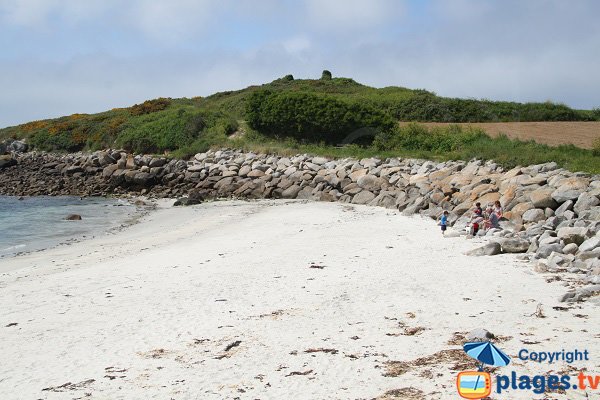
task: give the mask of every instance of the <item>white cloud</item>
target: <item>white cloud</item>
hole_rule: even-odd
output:
[[[0,0],[0,16],[2,21],[11,25],[22,26],[30,28],[43,28],[49,23],[51,18],[59,18],[64,22],[75,23],[85,21],[97,16],[111,7],[119,4],[114,0],[19,0]]]
[[[283,41],[282,44],[284,48],[288,53],[296,55],[303,53],[311,49],[312,45],[311,41],[305,36],[296,36]]]
[[[306,0],[306,7],[310,21],[320,29],[329,30],[350,32],[357,29],[363,29],[376,26],[384,23],[397,16],[402,14],[404,10],[403,1],[385,0]]]

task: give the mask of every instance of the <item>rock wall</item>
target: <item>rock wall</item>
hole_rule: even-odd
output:
[[[117,150],[59,155],[40,153],[13,154],[17,163],[5,161],[0,168],[0,194],[20,196],[29,195],[146,195],[150,197],[184,197],[194,199],[223,197],[307,199],[371,205],[397,209],[406,215],[420,214],[433,218],[448,210],[450,224],[460,228],[466,225],[475,202],[479,201],[484,206],[499,199],[505,211],[500,229],[484,232],[500,246],[492,246],[502,252],[525,253],[539,272],[564,273],[577,289],[569,291],[561,300],[574,301],[600,292],[600,176],[570,172],[550,163],[506,170],[492,162],[470,161],[436,162],[412,159],[346,159],[334,160],[304,155],[289,157],[248,153],[228,149],[198,154],[189,161],[176,160],[146,155],[133,155]],[[473,254],[492,254],[498,252],[491,248]],[[592,284],[582,289],[580,284]]]

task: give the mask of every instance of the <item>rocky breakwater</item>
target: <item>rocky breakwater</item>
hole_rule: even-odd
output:
[[[491,255],[499,253],[524,253],[523,257],[531,262],[536,271],[551,275],[548,279],[564,281],[568,291],[560,300],[576,301],[600,293],[600,176],[567,171],[552,163],[506,169],[492,162],[460,161],[437,162],[413,159],[330,159],[305,155],[289,157],[249,153],[226,149],[197,154],[188,161],[145,155],[134,155],[118,150],[62,155],[27,153],[14,155],[17,165],[7,166],[0,171],[0,193],[11,195],[67,194],[72,195],[142,194],[152,197],[177,197],[182,205],[219,197],[308,199],[320,201],[334,201],[399,209],[404,215],[418,214],[433,218],[448,210],[450,224],[458,228],[450,234],[463,235],[475,201],[485,205],[499,200],[504,208],[504,217],[500,223],[501,228],[479,233],[490,238],[490,244],[474,251],[472,255]]]

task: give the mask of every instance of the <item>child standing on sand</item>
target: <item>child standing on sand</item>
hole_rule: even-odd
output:
[[[442,234],[445,235],[445,232],[447,228],[448,211],[444,211],[440,218],[440,222],[439,224],[441,228]]]

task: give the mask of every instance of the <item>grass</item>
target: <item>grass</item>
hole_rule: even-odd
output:
[[[244,137],[217,143],[213,148],[222,147],[237,148],[246,151],[287,156],[305,153],[332,158],[364,158],[375,157],[384,159],[394,157],[428,159],[437,161],[478,159],[494,161],[506,168],[510,168],[520,165],[540,164],[554,161],[560,166],[572,171],[580,171],[600,175],[600,153],[596,154],[591,150],[578,148],[572,145],[553,147],[531,141],[514,140],[502,135],[493,138],[484,134],[480,131],[471,132],[459,131],[463,128],[457,127],[450,130],[437,131],[437,135],[464,135],[464,142],[456,141],[450,151],[443,148],[429,148],[425,146],[404,146],[393,143],[386,147],[378,146],[377,140],[372,146],[347,145],[342,147],[311,143],[303,143],[290,139],[268,137],[252,131]],[[427,133],[432,131],[424,126],[416,125]],[[205,151],[212,146],[207,146],[200,151]]]

